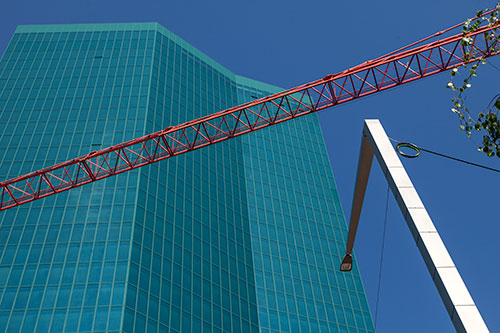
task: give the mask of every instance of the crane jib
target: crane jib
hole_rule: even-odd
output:
[[[334,75],[328,75],[321,79],[310,83],[259,99],[182,124],[168,127],[161,131],[104,149],[15,178],[0,183],[0,211],[10,208],[146,165],[279,123],[321,110],[445,71],[463,64],[496,55],[500,53],[500,45],[499,20],[494,24],[481,26],[474,32],[466,34],[461,33],[462,23],[390,53],[385,56],[369,61]],[[444,38],[436,39],[446,33],[452,33],[456,30],[461,31]],[[465,37],[472,42],[464,46],[462,41]]]

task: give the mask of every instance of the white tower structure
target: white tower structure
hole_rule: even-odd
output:
[[[341,271],[350,271],[352,267],[352,251],[372,162],[374,154],[380,165],[393,194],[404,217],[444,304],[457,332],[489,332],[487,327],[472,298],[454,263],[412,183],[379,120],[375,119],[365,120],[363,132],[356,182],[351,212],[348,238],[346,249],[346,255],[341,265]]]

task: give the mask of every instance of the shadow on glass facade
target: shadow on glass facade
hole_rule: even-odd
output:
[[[317,118],[312,115],[227,141],[0,213],[0,331],[14,332],[53,331],[204,331],[208,332],[349,331],[374,332],[358,269],[341,274],[338,269],[346,232],[346,226]],[[156,23],[114,24],[27,26],[18,27],[0,62],[0,179],[4,180],[257,98],[280,90],[275,87],[235,75]]]

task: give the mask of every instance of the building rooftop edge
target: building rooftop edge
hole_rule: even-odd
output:
[[[222,73],[227,76],[234,77],[235,74],[212,58],[160,24],[156,22],[142,22],[138,23],[99,23],[77,24],[53,24],[31,25],[18,25],[14,33],[38,33],[61,32],[88,32],[111,31],[137,31],[154,30],[162,34],[176,43],[183,48],[192,53]]]
[[[253,87],[260,90],[267,91],[274,94],[283,91],[284,89],[280,87],[276,86],[260,81],[242,76],[235,74],[236,83],[239,84]]]
[[[77,24],[51,24],[29,25],[18,25],[14,33],[51,32],[85,32],[100,31],[104,30],[109,31],[138,30],[147,30],[156,29],[160,25],[155,22],[144,22],[140,23],[99,23]]]
[[[234,73],[186,41],[157,22],[135,22],[131,23],[96,23],[62,24],[46,24],[24,25],[18,25],[14,33],[38,33],[61,32],[87,32],[110,31],[128,31],[133,30],[137,31],[154,30],[162,34],[201,59],[227,76],[233,77],[237,84],[252,86],[256,88],[274,93],[282,91],[282,88],[246,77],[238,75]]]

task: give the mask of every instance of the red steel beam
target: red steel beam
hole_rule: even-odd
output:
[[[367,62],[334,75],[329,75],[319,80],[222,111],[123,143],[104,149],[12,179],[0,183],[0,211],[80,186],[225,140],[324,109],[445,71],[463,64],[496,55],[500,53],[500,43],[499,22],[489,26],[485,23],[476,31],[465,35],[461,32],[439,40],[435,37],[460,29],[462,23],[379,58]],[[464,46],[463,37],[472,37],[472,44]]]

